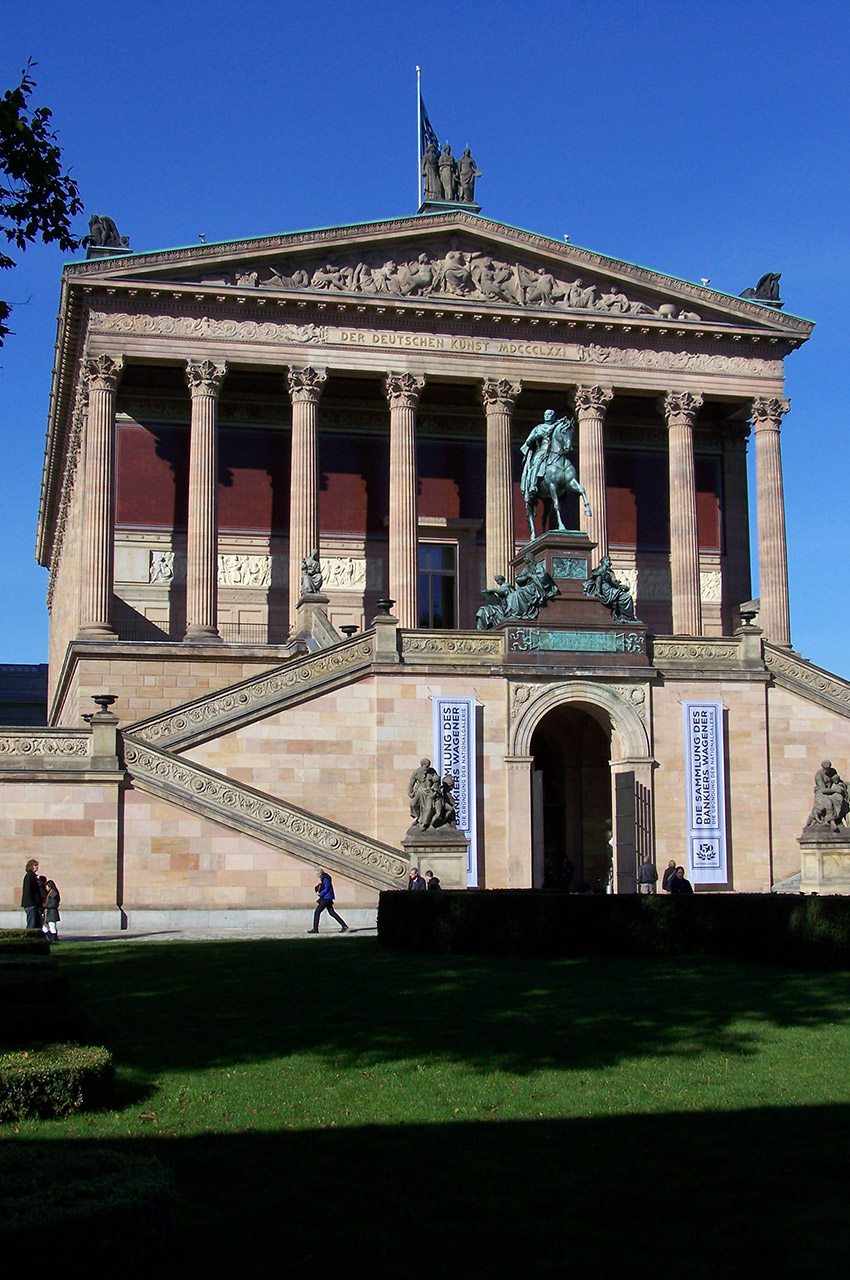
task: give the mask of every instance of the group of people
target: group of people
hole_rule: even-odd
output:
[[[22,888],[21,906],[26,914],[26,930],[41,930],[51,942],[59,942],[57,926],[61,918],[59,912],[60,894],[55,881],[38,874],[39,864],[37,859],[30,859],[26,864]]]
[[[670,860],[663,874],[661,884],[662,892],[675,896],[693,894],[693,887],[690,881],[686,879],[684,866],[676,864],[675,860]],[[656,894],[656,885],[658,877],[657,871],[649,856],[641,862],[638,871],[638,893],[649,894]]]
[[[441,884],[439,878],[435,876],[432,870],[426,870],[424,878],[417,867],[413,867],[409,874],[407,889],[415,891],[441,890]]]

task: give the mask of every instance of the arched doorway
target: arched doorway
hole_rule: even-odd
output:
[[[584,883],[597,892],[605,890],[612,869],[611,727],[604,711],[570,702],[552,708],[537,725],[531,737],[533,882],[536,888],[551,885],[575,890]]]

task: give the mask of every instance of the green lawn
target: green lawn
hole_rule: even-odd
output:
[[[580,1268],[579,1274],[668,1269],[699,1277],[753,1274],[848,1276],[850,1252],[850,1013],[847,974],[816,974],[712,960],[655,961],[454,959],[385,951],[372,939],[334,938],[287,941],[61,943],[58,955],[75,999],[90,1015],[90,1040],[112,1049],[118,1070],[117,1110],[68,1120],[2,1126],[2,1141],[87,1141],[155,1153],[174,1170],[180,1199],[181,1245],[167,1276],[191,1267],[209,1276],[240,1274],[249,1268],[344,1270],[354,1274],[431,1276]]]

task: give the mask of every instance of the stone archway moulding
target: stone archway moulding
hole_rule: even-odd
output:
[[[525,705],[510,727],[509,756],[531,756],[531,741],[534,730],[550,711],[560,706],[571,704],[580,704],[601,710],[606,714],[620,739],[621,757],[637,761],[648,761],[651,756],[650,745],[646,728],[634,707],[616,692],[605,685],[586,682],[571,682],[552,686]]]

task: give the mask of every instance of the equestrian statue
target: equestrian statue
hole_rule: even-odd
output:
[[[566,531],[560,508],[560,499],[570,490],[582,498],[586,516],[592,516],[585,490],[579,482],[575,468],[569,458],[573,443],[575,424],[568,416],[556,420],[554,411],[550,409],[544,412],[544,420],[531,431],[522,447],[525,460],[521,480],[521,487],[526,507],[531,540],[536,539],[535,520],[538,501],[544,502],[543,530],[550,512],[554,512],[559,530]]]

